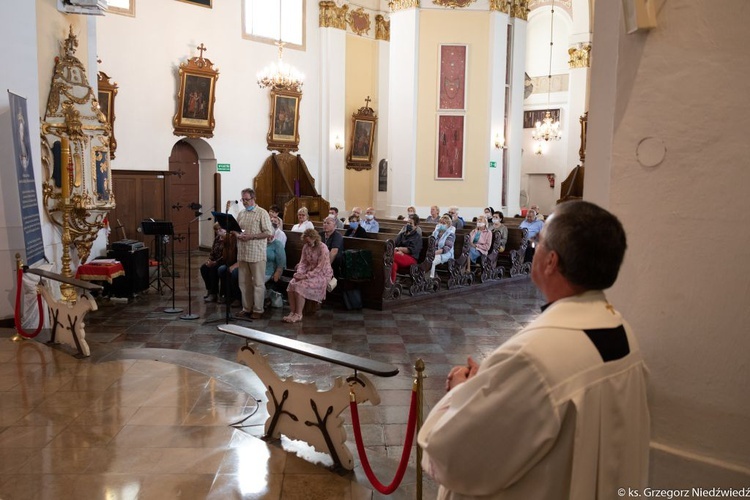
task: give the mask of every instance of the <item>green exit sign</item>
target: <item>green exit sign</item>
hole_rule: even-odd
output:
[[[491,169],[492,168],[496,168],[496,162],[494,161],[490,161],[489,165]]]
[[[230,170],[230,164],[219,163],[218,165],[217,163],[217,171],[220,172],[229,172]]]

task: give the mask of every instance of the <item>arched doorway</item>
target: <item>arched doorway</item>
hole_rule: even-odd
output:
[[[199,158],[195,149],[187,141],[179,141],[174,145],[169,158],[169,173],[166,184],[167,220],[173,221],[174,229],[174,236],[175,252],[185,252],[188,248],[187,236],[189,223],[196,217],[197,210],[191,208],[192,204],[200,204],[199,185]],[[191,249],[197,249],[199,245],[196,227],[190,227],[191,237],[190,245]]]

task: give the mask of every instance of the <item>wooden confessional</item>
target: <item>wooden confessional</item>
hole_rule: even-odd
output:
[[[297,223],[297,211],[304,206],[308,209],[310,220],[321,221],[327,217],[330,205],[316,190],[314,181],[302,157],[288,152],[273,153],[265,161],[259,173],[254,180],[254,187],[257,204],[266,209],[274,204],[282,208],[284,224],[292,225]]]

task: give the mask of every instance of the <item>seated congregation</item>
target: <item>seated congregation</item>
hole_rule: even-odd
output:
[[[340,217],[338,209],[332,206],[323,222],[310,220],[306,209],[298,209],[298,223],[284,227],[279,207],[271,206],[268,211],[274,234],[266,239],[266,255],[262,310],[252,301],[243,301],[238,269],[237,234],[227,233],[218,227],[209,258],[200,268],[206,284],[206,301],[222,300],[235,306],[245,305],[236,317],[252,319],[261,317],[262,311],[288,303],[289,311],[282,320],[291,323],[301,322],[305,314],[314,314],[323,301],[342,302],[349,308],[365,307],[382,310],[399,305],[413,297],[453,293],[457,290],[529,273],[532,254],[528,250],[532,240],[528,235],[539,224],[533,219],[507,218],[490,207],[473,221],[463,221],[456,206],[441,215],[439,207],[433,206],[428,217],[423,221],[410,206],[405,217],[397,218],[375,218],[375,208],[367,207],[365,221],[360,220],[361,209],[355,207],[348,216]],[[377,227],[377,231],[367,231],[362,223],[367,221],[370,228]],[[254,298],[259,296],[250,286]]]

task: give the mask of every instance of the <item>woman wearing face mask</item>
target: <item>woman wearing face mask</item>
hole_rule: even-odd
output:
[[[359,216],[355,214],[349,215],[349,226],[343,236],[348,237],[367,238],[367,234],[364,228],[359,225]]]
[[[446,214],[441,217],[432,235],[436,241],[435,257],[433,261],[430,277],[434,278],[437,265],[450,261],[454,258],[455,229],[452,225],[451,217]]]
[[[306,300],[311,300],[317,302],[322,302],[326,295],[326,288],[333,275],[328,249],[321,241],[320,235],[313,229],[307,229],[302,235],[303,247],[300,260],[295,269],[294,277],[290,282],[287,290],[289,303],[291,311],[289,315],[285,316],[282,321],[289,323],[295,323],[301,321],[304,307]]]
[[[494,210],[493,207],[486,207],[484,210],[484,215],[489,224],[492,219],[493,214]]]
[[[265,305],[266,308],[271,306],[271,291],[278,293],[282,291],[280,288],[280,279],[286,266],[286,257],[284,247],[275,235],[268,238],[266,253],[266,258],[265,281],[266,286]]]
[[[500,244],[498,249],[499,253],[504,251],[507,243],[508,235],[508,231],[507,227],[503,223],[503,214],[500,212],[494,212],[492,219],[491,231],[493,232],[495,238],[500,238]]]
[[[481,255],[487,255],[492,243],[492,233],[487,226],[487,218],[483,215],[478,217],[476,225],[477,226],[470,234],[469,242],[470,246],[469,253],[471,263],[477,263]]]
[[[303,207],[298,210],[297,215],[298,219],[298,223],[293,226],[292,231],[297,232],[303,233],[306,229],[314,229],[314,225],[309,219],[308,209],[305,207]]]
[[[422,248],[422,238],[417,231],[419,223],[419,216],[413,215],[408,218],[404,231],[397,235],[395,242],[394,260],[391,272],[391,283],[395,282],[398,268],[407,268],[416,263]]]

